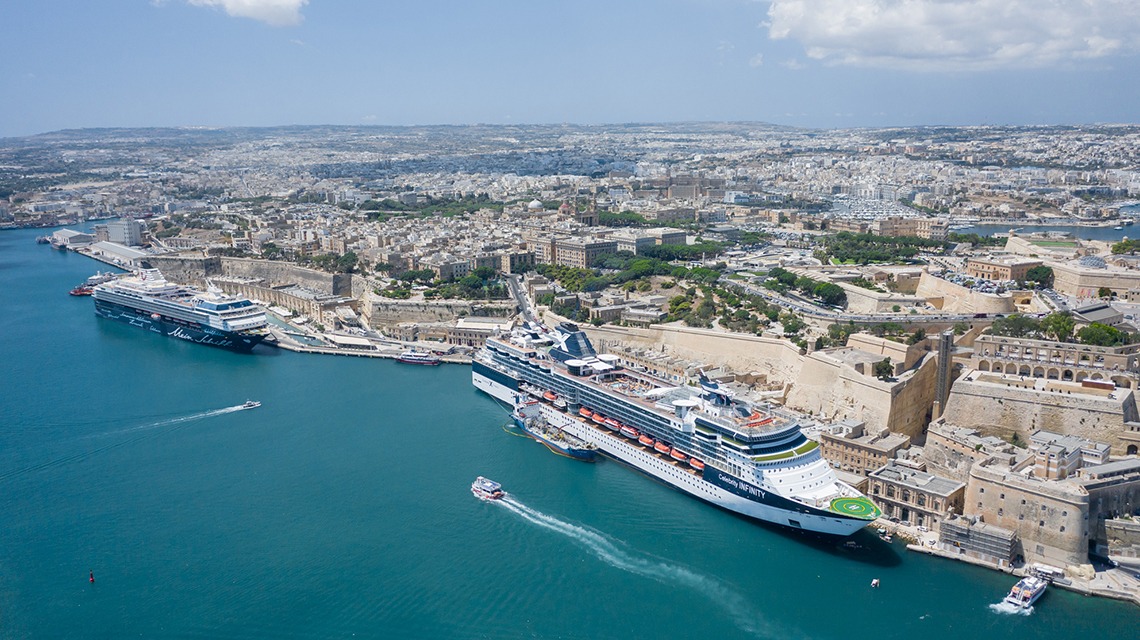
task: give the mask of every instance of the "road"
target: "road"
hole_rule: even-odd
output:
[[[960,314],[946,313],[924,314],[853,314],[828,310],[807,302],[793,299],[778,295],[762,287],[734,280],[722,278],[720,282],[752,295],[758,295],[768,302],[809,317],[836,323],[852,323],[861,324],[895,322],[908,325],[925,324],[944,324],[962,322],[986,322],[996,318],[1003,317],[1007,314]]]

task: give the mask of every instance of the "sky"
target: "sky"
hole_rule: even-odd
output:
[[[1140,0],[113,0],[10,0],[0,3],[0,138],[73,128],[167,126],[253,126],[320,124],[624,123],[628,122],[749,121],[822,128],[935,125],[1136,123],[1140,114]]]

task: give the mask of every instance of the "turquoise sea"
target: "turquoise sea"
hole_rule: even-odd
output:
[[[413,368],[385,361],[260,351],[244,356],[165,338],[94,317],[91,299],[68,297],[67,290],[104,265],[33,243],[42,230],[0,232],[0,597],[0,638],[718,638],[1077,638],[1134,636],[1140,608],[1051,589],[1030,616],[1001,615],[990,610],[1015,581],[1007,575],[917,555],[863,532],[854,551],[754,523],[677,493],[612,461],[584,464],[552,455],[536,443],[504,433],[506,414],[495,402],[473,391],[466,367]],[[468,490],[477,474],[501,481],[513,497],[509,504],[480,503]],[[258,410],[234,411],[246,398],[264,402]]]

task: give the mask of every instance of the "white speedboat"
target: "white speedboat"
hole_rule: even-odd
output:
[[[474,496],[483,500],[498,500],[503,498],[505,494],[502,489],[500,484],[496,482],[480,476],[472,483],[471,489]]]
[[[261,406],[261,401],[256,401],[248,400],[241,405],[242,409],[249,409],[256,408]]]
[[[1023,609],[1029,608],[1042,596],[1046,589],[1048,584],[1044,579],[1034,576],[1028,576],[1023,578],[1012,588],[1010,592],[1003,600],[1004,603]]]

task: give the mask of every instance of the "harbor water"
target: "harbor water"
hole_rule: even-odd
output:
[[[1138,626],[1136,606],[1051,589],[1027,617],[992,611],[1016,580],[1008,575],[908,552],[864,530],[851,548],[761,525],[682,495],[609,460],[590,465],[553,455],[538,443],[504,432],[509,417],[499,405],[471,388],[469,367],[406,367],[391,361],[296,354],[259,346],[251,356],[194,345],[95,317],[90,299],[69,297],[67,291],[104,265],[33,243],[42,230],[0,232],[0,356],[4,372],[0,406],[0,627],[1,638],[719,638],[818,638],[1107,637]],[[511,497],[502,503],[479,502],[468,489],[478,474],[500,481]],[[239,410],[247,399],[260,400],[261,408]]]

